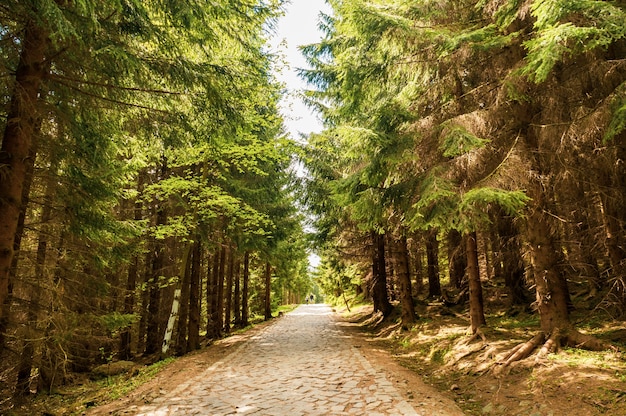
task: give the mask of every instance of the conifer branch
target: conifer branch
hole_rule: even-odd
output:
[[[77,83],[78,84],[82,84],[103,87],[109,89],[121,90],[123,91],[142,92],[169,95],[185,95],[186,93],[181,92],[164,90],[143,88],[135,87],[125,87],[117,85],[77,79],[57,74],[54,74],[49,77],[52,79],[58,80],[60,79]]]
[[[69,84],[63,82],[57,81],[58,83],[78,92],[84,95],[108,102],[124,106],[158,112],[164,114],[168,115],[172,114],[168,111],[158,109],[138,104],[135,104],[113,99],[105,97],[92,93],[83,90],[79,88]]]

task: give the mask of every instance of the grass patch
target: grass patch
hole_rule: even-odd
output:
[[[168,365],[176,360],[176,357],[170,357],[148,366],[142,367],[130,377],[124,374],[107,378],[97,382],[99,385],[99,390],[107,401],[114,400],[126,395],[138,387],[154,378],[154,377]]]

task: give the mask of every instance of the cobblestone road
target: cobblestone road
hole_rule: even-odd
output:
[[[217,362],[198,376],[180,385],[168,394],[147,405],[128,408],[124,413],[145,416],[176,415],[261,415],[291,416],[304,415],[421,415],[401,395],[383,373],[376,372],[364,356],[346,339],[347,335],[331,319],[331,309],[325,305],[302,305],[263,330],[221,361]]]

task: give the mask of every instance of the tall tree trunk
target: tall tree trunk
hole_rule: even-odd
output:
[[[264,300],[265,308],[264,318],[266,321],[272,318],[271,299],[271,278],[272,270],[270,262],[266,262],[265,273],[265,295]]]
[[[165,258],[165,248],[162,241],[155,241],[151,260],[151,272],[149,284],[149,297],[147,310],[146,343],[145,354],[153,354],[159,351],[161,346],[160,325],[161,293],[160,284]],[[157,215],[157,224],[163,225],[165,222],[165,217],[164,208],[159,208]]]
[[[224,294],[225,280],[226,266],[227,246],[223,244],[220,250],[218,274],[217,289],[217,312],[216,316],[215,329],[216,337],[221,337],[224,326]]]
[[[483,306],[483,296],[479,270],[477,240],[476,233],[473,232],[465,236],[466,243],[467,263],[467,269],[469,288],[470,321],[472,333],[475,334],[481,326],[486,325]]]
[[[225,309],[224,330],[226,334],[230,333],[231,326],[232,302],[232,294],[234,274],[235,251],[231,245],[228,251],[228,272],[226,277],[225,294]]]
[[[36,281],[30,286],[30,298],[27,311],[26,333],[24,337],[23,346],[18,367],[17,379],[15,392],[18,396],[30,394],[30,382],[33,365],[37,339],[41,337],[37,335],[38,320],[39,315],[42,290],[42,286],[48,280],[46,276],[46,258],[48,246],[48,241],[50,233],[49,225],[52,215],[52,197],[56,188],[54,180],[50,179],[47,184],[40,220],[41,228],[36,252],[35,273],[35,277]]]
[[[148,314],[146,331],[147,333],[145,354],[153,354],[159,351],[162,345],[160,317],[161,307],[161,277],[165,263],[165,244],[163,240],[160,241],[155,239],[154,244],[151,261],[151,272],[149,284],[149,303],[147,309]],[[167,213],[164,204],[157,204],[156,209],[156,216],[155,227],[166,225],[167,221]],[[168,168],[167,159],[162,157],[159,179],[165,179],[168,175]]]
[[[19,257],[17,254],[20,251],[26,217],[26,209],[28,204],[30,192],[34,174],[35,161],[37,152],[34,146],[31,152],[32,156],[28,158],[29,163],[25,182],[22,191],[21,204],[21,208],[14,241],[14,253],[11,265],[7,295],[4,304],[0,304],[0,306],[3,310],[0,314],[0,344],[0,361],[2,358],[2,354],[6,340],[6,333],[9,327],[10,320],[11,306],[13,291],[13,283],[16,277],[18,269]],[[41,119],[38,119],[38,126],[36,126],[36,134],[40,133],[41,125]]]
[[[139,272],[139,255],[134,255],[130,263],[128,268],[124,300],[124,314],[133,314],[135,302],[136,288]],[[130,325],[120,332],[120,343],[119,358],[123,360],[130,360],[132,356],[131,348],[132,342],[132,329]],[[143,216],[142,211],[143,205],[140,199],[136,197],[134,204],[133,217],[136,222],[142,221]],[[140,196],[143,191],[143,173],[139,173],[137,181],[137,191]]]
[[[219,332],[217,331],[218,319],[218,282],[219,278],[220,256],[221,250],[217,247],[213,256],[213,263],[210,278],[210,307],[207,306],[210,311],[209,317],[209,321],[207,324],[207,339],[215,339],[219,337]]]
[[[30,158],[34,158],[33,149],[36,141],[35,134],[39,121],[38,107],[37,103],[41,85],[47,70],[45,66],[45,52],[48,41],[46,32],[31,21],[27,26],[20,44],[22,48],[15,76],[15,84],[7,116],[5,128],[0,149],[0,325],[5,326],[8,319],[8,306],[11,266],[13,261],[15,240],[17,233],[20,214],[22,210],[22,194],[28,174],[29,166],[33,163]],[[0,342],[0,349],[4,346]]]
[[[245,327],[249,325],[249,272],[250,252],[245,250],[243,263],[244,261],[243,280],[242,285],[241,318],[241,326]]]
[[[423,251],[419,242],[421,239],[415,233],[411,240],[410,246],[411,246],[413,255],[409,257],[412,258],[414,263],[412,268],[414,271],[414,284],[412,285],[413,295],[414,298],[419,298],[424,288],[423,256]]]
[[[200,343],[199,334],[201,309],[200,305],[201,279],[200,273],[201,267],[202,245],[200,240],[198,238],[194,243],[192,255],[192,259],[190,279],[189,304],[189,313],[187,347],[187,351],[192,351],[200,348]]]
[[[450,282],[450,286],[451,286],[457,289],[461,289],[467,265],[467,257],[465,254],[465,248],[463,245],[463,238],[459,231],[451,230],[447,234],[449,270]]]
[[[511,306],[529,306],[529,294],[525,284],[525,276],[524,263],[521,254],[521,250],[519,241],[519,233],[511,217],[501,215],[496,218],[496,224],[502,261],[502,272],[504,276],[505,284],[509,293]]]
[[[152,261],[156,245],[155,239],[153,237],[149,239],[148,249],[144,259],[144,271],[142,279],[142,289],[140,292],[140,318],[137,339],[137,351],[141,352],[145,351],[147,339],[147,331],[149,316],[148,310],[150,298],[150,284],[152,273]]]
[[[439,247],[439,243],[437,239],[437,231],[433,229],[434,230],[429,231],[426,237],[427,262],[429,289],[429,298],[436,298],[441,296],[441,288],[439,270],[439,261],[438,257]]]
[[[390,315],[393,309],[388,297],[387,288],[387,278],[385,256],[385,236],[374,231],[372,234],[373,249],[372,268],[372,275],[373,279],[371,292],[373,301],[374,312],[381,312],[385,318]]]
[[[603,193],[601,196],[601,207],[605,233],[605,244],[610,262],[612,273],[618,283],[626,281],[626,244],[624,236],[624,229],[619,220],[618,211],[624,207],[618,208],[611,197]],[[616,293],[626,289],[626,283],[618,284]],[[626,295],[621,296],[626,300]]]
[[[234,326],[240,328],[242,319],[241,304],[241,260],[238,258],[235,264],[234,281],[233,307],[234,315]]]
[[[395,241],[396,249],[394,250],[395,254],[396,273],[398,281],[399,295],[401,307],[401,326],[406,329],[417,320],[417,316],[415,312],[415,306],[413,301],[412,292],[410,270],[410,261],[407,241],[406,237],[403,236]]]
[[[184,245],[188,246],[185,250],[186,257],[184,271],[181,284],[180,285],[181,292],[179,313],[178,314],[177,333],[176,350],[179,355],[183,355],[188,352],[187,345],[189,318],[189,312],[191,277],[191,271],[193,247],[195,246],[195,242],[189,242]]]
[[[567,329],[571,326],[568,307],[569,293],[566,280],[561,271],[559,264],[562,257],[561,251],[556,248],[556,244],[550,233],[551,228],[540,205],[534,208],[528,216],[526,221],[528,242],[530,246],[536,291],[536,302],[539,312],[542,331],[549,336],[556,329]]]

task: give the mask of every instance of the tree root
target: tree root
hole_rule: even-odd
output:
[[[527,342],[517,345],[504,357],[499,361],[500,369],[508,367],[513,363],[528,358],[541,344],[541,347],[535,357],[535,365],[541,362],[548,354],[557,352],[561,346],[565,346],[593,351],[617,350],[617,348],[608,343],[590,335],[583,334],[576,330],[571,328],[565,330],[556,328],[547,338],[545,332],[540,332]]]
[[[486,337],[482,330],[478,327],[475,332],[472,334],[472,331],[471,326],[468,330],[468,334],[472,335],[464,342],[468,345],[473,342],[479,338],[481,339],[483,343],[486,343],[487,341]]]
[[[504,358],[502,364],[505,367],[516,361],[519,361],[524,359],[531,355],[534,350],[541,344],[545,341],[545,335],[542,331],[536,335],[530,340],[524,343],[520,344],[513,348],[511,352],[506,356]]]

